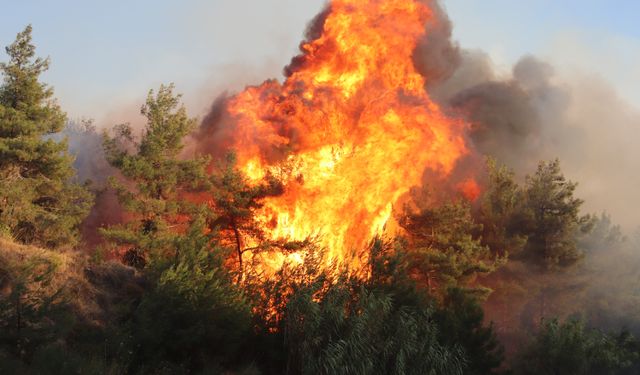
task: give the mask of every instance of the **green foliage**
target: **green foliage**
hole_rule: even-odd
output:
[[[489,158],[487,162],[488,174],[488,183],[482,198],[479,213],[479,221],[482,225],[482,242],[488,246],[495,254],[507,255],[520,253],[527,242],[526,234],[520,229],[524,218],[522,214],[523,210],[524,193],[515,181],[513,172],[504,166],[499,166],[495,160]]]
[[[490,374],[501,366],[503,360],[502,345],[498,342],[492,325],[484,326],[484,314],[477,296],[465,289],[457,288],[448,289],[443,300],[438,303],[417,284],[411,271],[410,250],[406,249],[406,244],[400,241],[396,241],[393,246],[376,241],[371,248],[370,258],[371,268],[370,278],[368,284],[370,288],[393,296],[394,302],[399,305],[411,306],[422,311],[434,311],[431,318],[438,328],[438,342],[446,348],[461,348],[465,361],[464,374]]]
[[[473,219],[469,203],[464,201],[447,203],[433,208],[427,208],[416,214],[409,214],[400,222],[408,234],[410,239],[415,267],[426,283],[431,291],[439,290],[442,294],[451,286],[469,286],[477,275],[491,272],[495,267],[495,262],[487,247],[481,244],[481,239],[476,235],[482,229]],[[478,287],[477,292],[487,292]]]
[[[489,183],[479,211],[479,221],[483,226],[483,242],[498,254],[510,254],[519,258],[524,258],[546,270],[572,265],[582,258],[583,254],[578,247],[577,239],[580,235],[590,233],[595,221],[589,216],[581,216],[580,211],[583,201],[573,196],[578,184],[566,180],[561,171],[559,161],[541,162],[533,175],[527,176],[524,187],[520,187],[514,180],[514,173],[503,166],[497,166],[495,161],[488,159]]]
[[[4,256],[0,261],[0,284],[3,290],[0,300],[0,346],[2,350],[18,358],[25,360],[29,359],[38,347],[52,342],[70,327],[69,316],[66,312],[62,289],[51,285],[60,260],[41,256],[32,257],[14,260]]]
[[[559,159],[548,162],[541,162],[534,175],[527,177],[525,194],[528,219],[527,227],[528,239],[526,250],[536,263],[540,264],[548,269],[572,264],[581,258],[582,254],[576,246],[576,233],[583,225],[588,224],[588,217],[581,217],[579,211],[584,201],[574,197],[574,192],[577,184],[566,180],[560,170]]]
[[[361,278],[332,267],[326,268],[322,250],[310,247],[306,253],[304,261],[300,266],[287,266],[270,279],[253,285],[258,298],[253,297],[255,309],[263,320],[258,320],[259,333],[256,342],[260,368],[274,374],[456,374],[493,369],[501,363],[500,350],[490,326],[483,328],[482,311],[468,294],[464,292],[464,303],[453,303],[441,308],[432,297],[414,281],[410,273],[411,262],[403,241],[385,242],[376,239],[369,249],[368,277]],[[472,305],[476,308],[470,312],[463,311]]]
[[[492,324],[487,326],[484,325],[484,313],[478,301],[463,290],[459,289],[451,289],[448,293],[441,307],[437,309],[434,318],[439,330],[440,341],[447,346],[461,345],[468,364],[464,374],[475,375],[494,374],[504,361],[503,349],[495,334]]]
[[[182,159],[183,140],[195,127],[195,119],[190,119],[171,86],[160,86],[157,94],[151,90],[141,112],[148,120],[140,141],[136,140],[132,127],[127,124],[115,126],[115,136],[104,135],[105,153],[110,164],[119,169],[126,181],[122,182],[112,179],[112,186],[116,189],[122,205],[128,210],[131,220],[124,224],[108,228],[102,232],[113,244],[127,249],[124,258],[125,263],[144,269],[148,286],[139,303],[123,306],[125,327],[118,335],[130,354],[117,356],[118,360],[126,363],[130,372],[155,372],[188,373],[194,371],[222,371],[220,366],[233,364],[250,330],[250,309],[241,292],[232,282],[232,277],[223,264],[229,254],[217,242],[218,231],[212,231],[204,224],[212,220],[210,211],[206,207],[195,205],[187,196],[209,191],[210,185],[206,170],[210,159],[202,157]],[[123,351],[113,348],[114,355]]]
[[[173,85],[160,87],[156,95],[151,89],[141,112],[148,120],[140,142],[136,141],[132,127],[128,124],[119,125],[114,128],[114,137],[104,134],[104,147],[108,161],[121,172],[127,182],[122,182],[115,178],[111,179],[112,186],[117,190],[119,200],[134,218],[125,224],[111,227],[103,231],[103,235],[113,243],[123,247],[127,250],[125,257],[131,265],[143,267],[150,255],[161,259],[173,253],[175,233],[186,226],[189,216],[197,211],[197,207],[184,198],[184,194],[205,190],[208,185],[205,169],[209,158],[177,159],[184,146],[183,139],[195,126],[195,120],[188,117],[185,107],[179,103],[180,97],[173,94]]]
[[[622,374],[624,369],[631,367],[634,361],[638,359],[637,345],[632,337],[626,333],[622,333],[618,336],[607,335],[597,330],[587,328],[583,322],[578,320],[570,320],[561,324],[556,319],[546,323],[530,344],[520,354],[514,366],[515,374],[548,375],[560,374],[583,375],[597,375]]]
[[[430,313],[410,306],[399,306],[394,303],[392,296],[368,291],[364,288],[352,289],[341,283],[329,286],[327,290],[303,289],[295,292],[287,306],[285,333],[288,350],[288,373],[317,374],[462,374],[462,360],[459,354],[440,345],[437,340],[437,328],[430,320]],[[319,291],[323,295],[313,297]]]
[[[0,288],[3,292],[0,296],[0,374],[67,374],[71,373],[108,374],[124,373],[116,363],[107,363],[107,358],[103,357],[101,337],[91,333],[97,328],[87,321],[80,310],[80,305],[93,303],[93,301],[78,301],[77,286],[71,283],[81,280],[72,280],[73,270],[69,269],[70,255],[11,243],[4,239],[0,243]]]
[[[71,182],[74,172],[72,168],[72,157],[68,154],[66,141],[58,142],[49,136],[62,131],[66,116],[55,102],[52,89],[39,81],[39,76],[49,68],[49,59],[35,58],[35,47],[32,42],[30,25],[24,31],[18,34],[15,42],[6,48],[9,62],[0,64],[4,79],[0,91],[0,225],[8,230],[14,238],[23,242],[55,247],[64,244],[74,244],[78,239],[78,227],[92,205],[92,197],[84,186]]]
[[[389,267],[387,277],[378,273],[377,282],[368,283],[344,274],[335,279],[322,272],[311,281],[292,285],[292,292],[283,312],[282,330],[284,335],[287,362],[285,368],[287,374],[462,374],[465,367],[464,358],[456,346],[447,347],[438,342],[438,327],[432,322],[432,311],[426,301],[417,296],[408,299],[407,288],[400,288],[401,298],[395,298],[389,283],[393,278],[393,267]],[[375,262],[390,264],[380,258]]]
[[[250,309],[241,292],[232,282],[232,278],[223,265],[225,254],[218,248],[210,248],[211,237],[204,235],[204,220],[200,220],[192,226],[190,231],[176,241],[179,256],[174,264],[155,270],[151,289],[145,293],[128,326],[132,356],[130,370],[149,372],[165,367],[186,372],[214,368],[221,364],[227,365],[239,359],[240,348],[250,332]]]

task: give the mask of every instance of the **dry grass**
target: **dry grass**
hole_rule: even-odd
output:
[[[99,314],[99,310],[93,299],[94,289],[87,281],[83,272],[86,262],[85,257],[79,253],[71,250],[52,250],[30,245],[19,244],[9,238],[0,236],[0,295],[9,295],[19,282],[25,285],[27,294],[36,294],[43,297],[58,296],[60,300],[70,304],[79,316],[89,318]]]
[[[110,319],[112,307],[123,300],[139,298],[144,288],[144,281],[135,270],[116,262],[106,262],[95,265],[90,265],[86,255],[76,250],[53,250],[17,243],[9,238],[0,236],[0,295],[9,295],[18,281],[27,277],[28,292],[48,296],[58,293],[62,299],[72,307],[76,316],[88,323],[101,325]],[[49,277],[42,278],[45,274]]]
[[[0,288],[3,294],[10,293],[14,284],[21,281],[28,282],[28,288],[38,288],[38,291],[48,293],[61,288],[67,281],[69,271],[73,263],[73,258],[69,253],[53,251],[34,246],[25,245],[17,243],[10,239],[5,237],[0,237]]]

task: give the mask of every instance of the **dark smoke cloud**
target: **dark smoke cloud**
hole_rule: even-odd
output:
[[[560,131],[564,122],[561,118],[569,100],[569,95],[563,89],[553,86],[550,81],[553,76],[552,66],[530,56],[524,57],[513,69],[512,78],[504,80],[497,79],[489,56],[479,51],[469,51],[462,49],[452,39],[452,23],[438,2],[431,2],[435,17],[427,26],[425,36],[419,44],[414,56],[415,65],[426,78],[426,88],[434,100],[440,103],[445,110],[470,122],[471,126],[470,137],[475,148],[482,154],[493,156],[520,172],[529,171],[545,154],[544,150],[557,138],[553,133]]]
[[[331,11],[331,7],[328,3],[321,12],[310,21],[305,32],[305,39],[300,43],[299,50],[304,53],[302,46],[306,43],[317,39],[321,37],[325,22]],[[300,55],[294,57],[289,65],[285,67],[283,72],[285,77],[289,77],[303,66],[306,60],[305,54],[301,53]]]
[[[588,76],[575,78],[558,76],[551,65],[532,56],[525,56],[514,66],[510,78],[497,80],[496,74],[487,69],[487,57],[477,53],[464,54],[458,70],[447,80],[440,83],[434,90],[434,97],[450,112],[467,120],[471,127],[469,135],[475,148],[482,154],[491,155],[515,170],[519,178],[532,172],[539,161],[560,158],[563,170],[570,179],[579,182],[578,194],[586,200],[585,209],[596,212],[609,211],[615,220],[630,231],[640,223],[640,215],[627,204],[634,200],[640,185],[640,179],[635,172],[635,162],[640,156],[637,146],[637,127],[640,123],[640,113],[624,102],[607,83]]]
[[[505,81],[489,80],[461,90],[445,100],[450,107],[466,116],[471,124],[470,135],[476,147],[481,153],[493,156],[520,172],[532,171],[539,160],[555,157],[553,151],[555,143],[571,142],[571,135],[567,134],[566,110],[570,101],[570,94],[565,90],[554,85],[550,81],[553,73],[549,65],[529,56],[520,60],[513,69],[513,78]]]
[[[209,111],[203,119],[198,129],[192,138],[195,143],[195,152],[197,153],[210,155],[215,158],[219,158],[224,155],[232,144],[235,127],[233,122],[226,108],[229,98],[228,93],[222,93],[211,105]]]
[[[465,119],[470,125],[469,137],[472,145],[479,154],[492,156],[515,170],[520,179],[532,172],[539,161],[559,158],[565,174],[572,180],[579,182],[578,193],[586,201],[584,209],[595,212],[607,211],[628,231],[640,225],[640,214],[630,206],[640,188],[640,179],[635,170],[635,164],[640,157],[637,147],[640,112],[621,100],[609,84],[593,76],[560,76],[551,64],[533,56],[524,56],[513,66],[510,75],[498,74],[487,54],[481,51],[463,49],[451,38],[453,25],[442,7],[434,0],[428,2],[434,10],[435,19],[428,24],[425,37],[419,44],[414,57],[415,66],[426,76],[426,90],[451,115]]]
[[[423,76],[427,78],[427,87],[428,91],[435,86],[450,78],[456,71],[460,65],[461,61],[461,52],[459,46],[452,39],[453,26],[445,11],[437,0],[422,0],[433,10],[433,16],[425,26],[425,37],[420,40],[414,53],[414,64],[416,68]]]

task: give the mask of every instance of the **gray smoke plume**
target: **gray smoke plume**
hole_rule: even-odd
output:
[[[60,136],[66,138],[70,155],[75,157],[74,164],[79,182],[88,183],[90,188],[95,195],[95,202],[89,214],[81,226],[83,241],[90,251],[97,245],[103,242],[103,238],[99,235],[99,228],[122,222],[123,218],[123,210],[118,201],[116,194],[108,185],[108,177],[117,175],[118,171],[107,162],[102,145],[102,138],[91,120],[70,120]]]
[[[640,212],[630,205],[640,188],[640,177],[636,172],[636,164],[640,157],[640,149],[636,146],[640,140],[640,112],[623,101],[607,82],[592,76],[564,77],[557,74],[551,64],[533,56],[524,56],[513,67],[510,76],[505,78],[496,72],[490,59],[484,52],[462,49],[451,37],[452,23],[437,1],[429,1],[436,16],[427,27],[427,33],[415,52],[414,60],[417,68],[426,76],[426,90],[449,114],[465,119],[470,125],[469,139],[478,153],[492,156],[513,169],[520,178],[533,171],[539,161],[558,158],[567,177],[579,183],[578,194],[586,201],[585,209],[592,212],[606,211],[629,232],[640,224]]]
[[[637,146],[640,113],[622,101],[606,83],[590,77],[566,80],[556,75],[551,65],[531,56],[523,57],[513,68],[512,76],[505,80],[497,80],[491,70],[487,69],[487,58],[477,53],[464,53],[460,69],[434,89],[435,98],[450,111],[465,118],[471,125],[470,137],[479,153],[492,156],[515,170],[520,177],[532,172],[539,161],[560,158],[563,170],[570,179],[579,182],[578,194],[586,201],[585,209],[592,211],[607,211],[628,230],[636,227],[640,222],[640,214],[629,205],[640,187],[640,178],[635,172],[635,162],[640,156]],[[487,79],[479,82],[480,73],[484,73]]]

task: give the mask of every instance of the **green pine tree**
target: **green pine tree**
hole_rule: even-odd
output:
[[[150,255],[162,260],[172,256],[177,258],[175,242],[179,233],[187,230],[194,215],[202,210],[185,198],[185,194],[207,190],[208,179],[205,168],[209,161],[205,156],[191,159],[180,159],[179,156],[184,147],[183,139],[195,128],[196,120],[188,117],[185,107],[180,104],[180,95],[173,95],[173,85],[166,86],[162,85],[156,93],[151,89],[140,113],[147,118],[147,124],[139,141],[135,139],[133,128],[128,124],[117,125],[114,130],[115,136],[104,134],[104,146],[107,160],[122,173],[126,182],[111,177],[111,184],[116,189],[120,202],[129,213],[131,218],[127,223],[102,230],[103,235],[114,244],[124,250],[124,259],[126,263],[141,268],[146,264]]]
[[[548,162],[541,162],[533,176],[527,176],[525,196],[528,221],[527,227],[528,239],[526,250],[535,262],[548,269],[573,264],[581,258],[582,254],[576,243],[576,235],[580,229],[589,224],[589,217],[579,215],[583,200],[575,198],[574,194],[577,184],[567,180],[561,173],[559,159]]]
[[[488,174],[488,181],[486,190],[483,195],[479,212],[479,221],[482,225],[482,242],[490,248],[493,253],[504,255],[516,254],[521,252],[526,243],[527,236],[521,232],[524,193],[515,180],[513,171],[504,166],[498,165],[496,161],[490,158],[487,162]]]
[[[439,341],[439,326],[434,320],[433,305],[428,297],[406,273],[406,259],[400,243],[392,244],[376,240],[372,243],[370,263],[372,278],[367,280],[341,273],[333,268],[318,271],[317,260],[322,259],[322,254],[305,259],[304,263],[292,273],[279,273],[276,277],[277,288],[262,288],[266,296],[279,298],[284,294],[286,300],[280,309],[281,319],[279,328],[276,332],[284,345],[284,369],[276,373],[296,374],[465,374],[467,359],[458,344],[449,345]]]
[[[176,261],[150,278],[152,287],[145,293],[125,327],[127,347],[132,353],[130,373],[160,373],[162,368],[168,373],[219,373],[213,369],[241,364],[244,358],[242,348],[251,332],[251,310],[242,292],[234,283],[233,276],[224,265],[228,254],[221,247],[211,246],[213,233],[205,234],[205,221],[201,218],[195,221],[187,233],[177,238],[175,245],[178,250]]]
[[[408,235],[413,258],[416,275],[420,275],[431,291],[443,295],[451,287],[467,287],[471,285],[477,275],[492,272],[497,264],[488,247],[483,245],[477,234],[483,228],[472,219],[470,203],[461,201],[448,203],[432,208],[425,209],[418,213],[406,215],[400,222]],[[471,291],[486,294],[489,290],[476,286]]]
[[[67,151],[67,141],[57,142],[49,136],[62,131],[67,116],[55,102],[52,88],[39,81],[39,76],[49,68],[49,59],[35,58],[35,47],[32,43],[31,26],[27,26],[6,49],[9,61],[0,65],[4,80],[0,88],[0,227],[18,240],[53,247],[63,244],[74,244],[78,239],[78,227],[90,208],[93,199],[86,188],[71,181],[74,174],[72,166],[73,159]]]
[[[504,359],[504,350],[496,335],[493,324],[485,325],[484,320],[484,312],[478,300],[461,289],[453,288],[447,294],[441,307],[437,309],[434,315],[434,319],[439,328],[440,340],[443,344],[450,346],[461,345],[467,360],[467,368],[464,374],[473,375],[496,374]]]
[[[556,320],[550,320],[542,326],[538,333],[517,357],[514,364],[514,373],[525,375],[529,374],[542,375],[568,374],[583,375],[612,375],[637,372],[624,372],[635,364],[637,366],[638,359],[637,342],[629,333],[622,332],[618,335],[607,334],[595,329],[588,328],[582,320],[569,320],[563,323]]]

